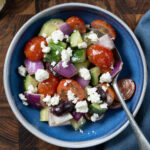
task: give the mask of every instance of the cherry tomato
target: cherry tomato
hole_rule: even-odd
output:
[[[75,97],[76,97],[80,98],[77,100],[80,101],[84,99],[85,97],[85,93],[84,89],[79,85],[81,84],[78,84],[75,80],[69,79],[62,79],[59,84],[57,88],[57,93],[60,95],[61,99],[66,100],[68,100],[67,94],[69,90],[73,91],[71,92],[74,93]],[[65,81],[69,81],[71,82],[66,85],[64,84],[68,82]]]
[[[102,20],[94,20],[91,24],[92,28],[96,28],[97,29],[104,34],[109,34],[111,38],[112,37],[114,39],[116,39],[116,33],[112,26],[106,22]]]
[[[111,66],[112,63],[113,65],[114,59],[112,51],[102,46],[98,45],[92,45],[88,47],[87,50],[87,55],[90,61],[95,65],[100,67],[101,68],[107,68]]]
[[[75,30],[79,30],[80,33],[85,33],[86,31],[86,26],[83,20],[80,18],[76,16],[73,16],[69,18],[65,21]]]
[[[44,81],[39,83],[38,86],[38,92],[39,94],[43,94],[44,96],[48,95],[53,96],[56,92],[59,81],[59,79],[58,79],[50,73],[49,72],[49,77],[46,81],[45,79]]]
[[[109,67],[105,68],[101,68],[101,72],[102,74],[107,72],[111,73],[112,71],[113,70]]]
[[[42,59],[43,58],[43,54],[41,46],[41,42],[44,42],[47,47],[47,43],[45,38],[41,36],[37,36],[39,37],[35,37],[30,40],[26,45],[24,51],[25,55],[29,60],[33,61],[37,61]]]

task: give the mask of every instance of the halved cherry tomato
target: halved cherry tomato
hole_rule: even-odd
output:
[[[104,34],[109,34],[111,38],[112,37],[114,40],[116,37],[116,33],[112,26],[103,20],[94,20],[91,24],[92,28],[96,28],[97,29]]]
[[[45,38],[41,36],[37,36],[39,37],[35,37],[30,40],[26,45],[24,51],[25,55],[29,60],[33,61],[37,61],[42,59],[43,58],[43,54],[41,46],[41,42],[44,42],[47,47],[47,43]]]
[[[113,65],[114,59],[112,51],[102,46],[98,45],[92,45],[88,47],[87,50],[87,55],[91,62],[96,65],[100,67],[101,68],[107,68],[111,66],[112,63]]]
[[[80,101],[84,99],[85,97],[85,93],[84,89],[79,85],[81,84],[78,84],[75,80],[69,79],[62,79],[59,84],[57,88],[57,93],[60,95],[61,99],[66,100],[68,100],[67,94],[69,90],[73,91],[71,92],[75,94],[75,98],[76,97],[80,98],[77,100]],[[70,81],[70,83],[69,83],[66,85],[65,86],[66,81]]]
[[[112,72],[112,69],[109,67],[105,68],[101,68],[101,72],[102,74],[108,72],[110,72],[108,73]]]
[[[38,86],[38,92],[39,94],[43,94],[44,96],[48,95],[53,96],[56,92],[59,81],[59,79],[58,79],[50,73],[49,72],[49,77],[46,81],[45,79],[44,81],[39,83]]]
[[[80,33],[85,33],[86,31],[86,26],[83,20],[80,18],[76,16],[73,16],[69,18],[65,21],[75,30],[79,30]]]

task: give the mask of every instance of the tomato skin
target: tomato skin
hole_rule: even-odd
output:
[[[95,20],[92,22],[91,23],[92,28],[96,28],[97,29],[104,34],[109,34],[111,38],[112,37],[114,39],[116,39],[116,33],[113,27],[109,24],[103,20]]]
[[[62,79],[59,84],[57,88],[57,93],[60,95],[61,99],[66,100],[68,100],[67,96],[67,92],[70,90],[76,95],[74,96],[79,98],[78,101],[80,101],[84,99],[85,97],[85,93],[84,89],[79,85],[81,84],[78,84],[75,80],[69,79]],[[66,80],[71,82],[69,83],[65,86],[64,83],[67,81]]]
[[[25,47],[24,52],[25,56],[30,60],[33,61],[37,61],[42,59],[43,58],[43,54],[41,46],[41,42],[44,41],[44,42],[47,47],[47,43],[45,38],[41,36],[36,36],[38,37],[35,37],[28,41],[28,42]]]
[[[76,16],[73,16],[69,18],[65,21],[70,25],[68,26],[70,26],[75,30],[79,30],[80,33],[85,33],[86,31],[86,26],[83,20],[80,18]]]
[[[54,76],[50,73],[49,74],[49,78],[48,79],[43,81],[44,82],[39,82],[38,87],[38,94],[43,94],[45,96],[49,95],[52,96],[56,93],[57,88],[59,81],[59,79]]]
[[[111,66],[113,64],[114,60],[113,54],[112,51],[102,46],[95,44],[96,45],[92,45],[87,48],[87,55],[90,61],[95,65],[100,67],[101,68],[107,68]]]

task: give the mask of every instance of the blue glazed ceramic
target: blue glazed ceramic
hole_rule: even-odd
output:
[[[49,19],[54,18],[60,18],[65,20],[71,16],[79,16],[84,20],[86,24],[91,24],[89,23],[96,19],[101,19],[106,21],[112,25],[116,31],[117,37],[115,43],[122,57],[124,64],[123,69],[120,75],[120,78],[130,78],[134,80],[136,84],[136,90],[134,95],[132,99],[127,103],[128,107],[135,116],[138,111],[142,102],[146,87],[147,79],[147,73],[145,59],[141,48],[136,38],[133,33],[125,23],[118,18],[118,17],[107,11],[98,7],[86,4],[78,3],[69,3],[56,6],[43,11],[33,17],[26,23],[23,26],[18,32],[14,38],[10,46],[6,57],[4,69],[4,82],[6,94],[10,105],[14,113],[23,126],[36,136],[45,141],[59,146],[76,148],[87,147],[91,146],[105,142],[119,134],[128,124],[127,118],[122,108],[114,110],[109,110],[103,119],[95,123],[88,122],[82,129],[85,132],[82,134],[79,132],[75,132],[71,126],[53,127],[49,127],[48,123],[40,122],[40,111],[32,108],[24,106],[18,97],[19,93],[23,92],[23,78],[18,75],[17,68],[22,64],[24,59],[24,47],[28,40],[37,35],[43,23]]]

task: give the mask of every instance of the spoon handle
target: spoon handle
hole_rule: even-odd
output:
[[[131,126],[133,130],[137,140],[139,147],[140,150],[150,150],[150,145],[149,143],[140,129],[137,124],[133,117],[133,116],[129,110],[124,100],[123,99],[118,87],[117,82],[118,81],[114,81],[112,85],[118,97],[119,98],[123,108],[125,111],[127,115]]]

